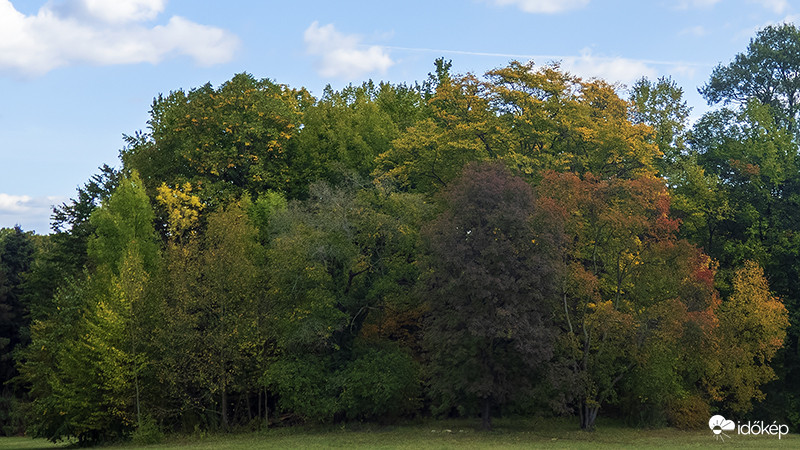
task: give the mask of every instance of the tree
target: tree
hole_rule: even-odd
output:
[[[503,124],[501,138],[505,150],[503,159],[511,166],[524,173],[540,177],[542,172],[549,170],[584,173],[590,172],[603,177],[633,178],[655,173],[655,163],[660,151],[647,138],[651,131],[648,125],[631,122],[629,112],[631,105],[619,97],[612,86],[600,80],[585,81],[563,72],[556,64],[535,69],[533,63],[523,64],[513,61],[509,66],[487,72],[486,91],[493,107]]]
[[[758,31],[756,37],[751,40],[745,53],[737,54],[732,62],[726,66],[719,65],[713,70],[710,81],[698,90],[710,104],[738,102],[742,104],[754,99],[771,107],[776,123],[784,125],[791,133],[797,132],[797,116],[800,109],[800,78],[796,75],[800,67],[800,32],[794,24],[785,23],[778,25],[770,25]]]
[[[631,412],[652,406],[662,409],[685,392],[697,392],[701,382],[708,372],[703,362],[710,357],[699,350],[712,340],[718,296],[713,286],[714,268],[711,260],[689,244],[676,238],[678,222],[669,216],[670,198],[663,180],[650,177],[635,179],[600,179],[590,174],[580,177],[574,173],[546,173],[538,189],[543,207],[560,215],[565,223],[566,243],[561,254],[567,269],[560,280],[557,322],[562,330],[555,366],[558,385],[572,395],[578,409],[581,429],[592,430],[601,406],[627,400],[626,409]]]
[[[733,411],[740,413],[749,411],[752,407],[752,400],[762,401],[766,395],[759,388],[767,382],[775,379],[775,371],[768,365],[776,353],[783,345],[789,323],[787,311],[782,302],[771,293],[762,269],[755,262],[749,261],[735,273],[732,295],[722,304],[719,316],[720,326],[719,345],[726,356],[716,361],[715,370],[711,376],[716,378],[718,388],[712,391],[717,400]]]
[[[54,208],[52,216],[52,234],[41,239],[38,256],[33,263],[30,272],[24,282],[24,291],[25,301],[29,306],[32,319],[44,318],[54,312],[52,300],[58,289],[68,278],[80,278],[89,263],[89,259],[87,250],[89,241],[95,229],[90,220],[91,215],[111,194],[119,184],[122,174],[107,165],[103,165],[98,173],[92,176],[88,182],[78,189],[76,197]]]
[[[246,192],[256,199],[259,192],[270,189],[289,193],[294,182],[293,177],[301,167],[295,167],[293,146],[301,123],[302,110],[310,100],[310,95],[304,90],[293,90],[266,80],[258,80],[248,74],[238,74],[216,89],[209,84],[187,92],[179,90],[157,98],[153,103],[148,133],[127,137],[128,146],[120,155],[127,169],[139,171],[151,197],[155,197],[157,188],[163,183],[173,187],[189,182],[214,206],[224,204]]]
[[[88,370],[83,376],[87,380],[96,380],[93,386],[100,393],[99,404],[91,406],[100,408],[92,413],[98,421],[88,426],[92,432],[101,431],[110,432],[114,430],[121,435],[134,428],[142,426],[143,421],[142,404],[143,391],[153,389],[153,385],[146,386],[143,382],[144,372],[152,366],[152,352],[146,352],[152,321],[152,311],[147,304],[148,300],[149,276],[136,246],[130,245],[119,267],[119,273],[112,275],[107,289],[89,311],[95,314],[86,314],[86,322],[83,326],[86,333],[85,338],[80,340],[78,345],[85,345],[91,350],[82,362]]]
[[[580,100],[581,80],[560,70],[559,66],[555,64],[535,69],[532,61],[526,64],[512,61],[509,66],[488,71],[487,92],[494,108],[500,115],[505,133],[504,143],[507,148],[506,160],[520,171],[529,175],[536,174],[543,170],[563,170],[578,169],[575,152],[580,151],[578,143],[581,139],[575,127],[585,125]]]
[[[299,165],[306,170],[298,179],[298,189],[307,189],[306,185],[315,181],[324,180],[333,184],[339,184],[354,175],[366,179],[375,168],[376,157],[390,149],[392,141],[403,131],[417,122],[420,115],[422,98],[418,88],[382,83],[376,85],[370,81],[358,86],[349,86],[339,91],[333,91],[328,85],[317,102],[305,109],[303,117],[303,128],[300,132],[297,146]]]
[[[486,72],[487,81],[480,81],[475,75],[451,76],[442,65],[435,92],[429,99],[430,116],[426,116],[399,136],[389,150],[379,155],[373,175],[378,183],[392,183],[402,188],[419,192],[432,193],[442,188],[459,175],[464,165],[472,161],[500,159],[519,172],[537,179],[546,170],[589,172],[605,177],[635,178],[656,173],[656,165],[661,154],[652,136],[653,130],[648,124],[631,121],[632,105],[618,96],[614,87],[600,80],[585,81],[564,72],[556,65],[535,68],[533,63],[524,64],[514,61],[507,66]]]
[[[19,422],[11,416],[17,412],[13,406],[24,395],[24,391],[10,382],[18,373],[15,363],[15,356],[28,342],[29,334],[30,312],[25,296],[24,279],[32,265],[35,253],[34,240],[30,233],[23,232],[20,227],[0,229],[0,435],[20,433]]]
[[[683,98],[683,89],[679,87],[675,81],[667,77],[662,77],[654,82],[643,77],[635,83],[631,89],[630,100],[632,104],[631,121],[635,124],[645,124],[651,126],[653,131],[649,141],[656,144],[663,157],[659,165],[659,173],[669,177],[673,172],[672,168],[677,162],[686,146],[687,123],[691,109]]]
[[[425,231],[424,235],[430,254],[427,272],[428,303],[430,310],[425,338],[430,356],[430,386],[441,403],[440,408],[460,407],[468,410],[479,406],[483,429],[491,429],[491,408],[507,403],[534,386],[540,364],[548,360],[553,353],[554,329],[549,320],[555,286],[557,268],[554,253],[557,243],[556,227],[534,209],[534,197],[531,188],[521,179],[513,176],[499,163],[469,165],[444,193],[445,209]]]
[[[32,427],[35,434],[55,441],[64,437],[75,436],[82,442],[95,442],[122,437],[132,430],[141,417],[140,377],[149,359],[144,350],[151,311],[147,304],[148,274],[156,270],[159,255],[150,203],[138,174],[134,171],[129,177],[123,177],[115,190],[88,218],[96,233],[88,241],[88,257],[93,268],[79,282],[67,284],[55,297],[53,314],[37,319],[32,326],[32,342],[24,359],[21,371],[35,396],[33,410],[37,414]]]
[[[167,411],[166,418],[205,422],[207,426],[227,429],[236,422],[242,423],[252,419],[250,394],[258,391],[257,381],[264,364],[269,332],[266,316],[270,300],[261,289],[258,264],[263,258],[256,230],[247,212],[251,207],[248,197],[218,207],[203,217],[199,215],[204,209],[196,196],[185,186],[182,191],[161,187],[159,200],[168,211],[170,233],[165,254],[165,266],[158,276],[158,282],[161,286],[161,321],[155,329],[159,357],[156,370],[164,385],[163,409]],[[199,232],[199,222],[207,222]],[[231,405],[243,405],[241,410]]]
[[[204,351],[199,362],[206,364],[207,384],[203,387],[213,394],[219,394],[220,417],[223,428],[229,428],[229,392],[234,391],[246,391],[255,385],[254,364],[264,347],[264,333],[258,328],[265,325],[259,316],[264,310],[259,303],[267,300],[257,295],[258,271],[255,263],[259,257],[260,248],[256,239],[256,231],[246,213],[247,205],[232,203],[211,214],[205,236],[200,271],[201,281],[200,316]]]
[[[124,177],[111,196],[103,203],[102,207],[92,213],[90,220],[95,229],[95,235],[89,239],[87,252],[95,268],[104,267],[117,276],[130,248],[135,248],[138,255],[148,272],[154,272],[158,256],[158,242],[153,226],[154,214],[142,180],[135,170],[128,176]]]
[[[494,138],[496,132],[497,118],[490,109],[488,100],[485,95],[483,84],[472,74],[453,76],[442,74],[434,94],[429,100],[430,116],[423,118],[400,134],[388,150],[378,155],[373,176],[376,182],[414,192],[432,193],[442,188],[459,175],[463,166],[470,161],[496,158],[502,148]]]
[[[681,232],[689,241],[702,248],[707,254],[719,257],[719,245],[724,245],[725,239],[720,237],[720,233],[724,231],[725,223],[730,219],[731,209],[728,191],[718,176],[713,173],[708,173],[697,161],[697,156],[693,155],[680,162],[670,179],[672,186],[672,211],[674,216],[681,221]]]
[[[797,144],[798,134],[797,122],[800,81],[796,75],[800,66],[798,55],[800,31],[792,24],[771,25],[759,31],[751,41],[746,51],[737,55],[729,65],[717,67],[701,92],[710,103],[736,104],[736,108],[705,114],[692,131],[691,147],[697,152],[697,161],[706,173],[720,178],[716,189],[727,200],[728,210],[723,220],[714,221],[715,246],[706,250],[720,262],[722,275],[720,286],[727,297],[732,294],[735,268],[743,266],[746,261],[754,261],[763,268],[772,289],[785,303],[791,317],[785,347],[778,351],[773,363],[780,379],[765,386],[766,400],[759,413],[778,420],[800,423],[800,417],[795,412],[800,401],[800,392],[795,384],[787,381],[796,378],[800,372],[797,319],[800,308],[800,267],[797,263],[800,231],[797,210],[800,181],[797,174],[798,160]]]
[[[782,293],[792,283],[782,260],[779,268],[771,269],[779,264],[769,260],[774,256],[796,251],[792,237],[797,231],[793,217],[795,209],[794,197],[798,184],[796,173],[797,162],[796,145],[787,130],[775,124],[768,107],[754,101],[743,106],[739,112],[724,109],[703,115],[692,132],[693,161],[698,167],[687,166],[684,177],[676,177],[676,190],[682,197],[681,207],[703,208],[683,211],[692,227],[697,223],[696,218],[705,218],[705,228],[702,232],[707,241],[695,241],[700,245],[704,245],[708,253],[721,261],[723,267],[735,267],[750,259],[761,261],[774,278],[775,287]]]
[[[4,398],[11,386],[6,384],[16,373],[12,358],[12,354],[19,345],[25,343],[21,332],[27,325],[29,311],[23,300],[23,276],[31,267],[34,255],[34,246],[30,235],[22,231],[21,227],[17,226],[12,229],[0,229],[0,360],[3,368],[0,372],[0,392]]]
[[[268,290],[272,305],[270,327],[275,339],[275,355],[264,376],[264,383],[278,398],[278,406],[309,421],[328,422],[341,415],[354,418],[395,416],[414,410],[418,397],[409,395],[419,383],[411,355],[415,342],[402,338],[406,326],[413,330],[420,320],[411,295],[418,273],[415,265],[417,232],[429,209],[420,195],[349,187],[333,187],[324,182],[311,185],[309,199],[302,204],[295,203],[273,221],[278,231],[267,253],[269,263]],[[400,362],[403,368],[394,373],[387,373],[368,361],[369,356]],[[402,326],[393,320],[399,315],[405,316]]]
[[[84,280],[67,279],[58,290],[52,300],[54,315],[46,319],[35,319],[31,325],[31,345],[26,347],[19,365],[19,370],[22,378],[29,386],[29,391],[32,401],[28,418],[27,432],[34,437],[46,438],[54,442],[70,436],[77,436],[82,442],[89,437],[76,423],[76,413],[71,399],[82,394],[96,395],[97,391],[96,387],[78,391],[88,380],[82,376],[75,377],[67,367],[70,359],[75,359],[75,345],[85,334],[85,316],[90,310],[92,300],[89,284]],[[97,399],[84,397],[84,405]],[[86,367],[81,364],[70,364],[70,367]]]

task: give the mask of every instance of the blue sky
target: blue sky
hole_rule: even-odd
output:
[[[438,0],[393,2],[342,0],[337,1],[65,0],[0,0],[0,228],[19,224],[26,230],[48,233],[51,205],[67,200],[104,162],[119,167],[118,154],[123,145],[122,135],[145,129],[152,99],[160,93],[196,87],[208,82],[216,86],[243,71],[295,87],[304,86],[317,96],[327,83],[337,88],[369,79],[402,82],[422,81],[433,68],[433,60],[441,55],[453,61],[454,71],[481,73],[515,59],[543,64],[557,59],[571,73],[629,85],[640,77],[671,76],[683,88],[696,118],[708,109],[697,92],[716,64],[726,63],[745,48],[758,29],[769,24],[800,21],[800,2],[781,0]]]

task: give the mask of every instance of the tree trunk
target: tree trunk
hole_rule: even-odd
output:
[[[490,397],[486,397],[482,399],[482,429],[485,431],[491,431],[492,427],[490,413],[491,405],[491,401]]]
[[[248,423],[252,423],[253,417],[251,405],[251,398],[250,391],[248,390],[245,395],[245,399],[247,408],[248,416]]]
[[[582,401],[580,407],[580,426],[582,430],[587,431],[594,431],[596,418],[599,410],[599,405],[590,405],[587,401]]]
[[[228,430],[228,405],[227,390],[223,387],[221,394],[221,405],[222,425],[224,430]]]
[[[140,407],[140,396],[138,378],[138,373],[135,378],[135,393],[136,397],[135,399],[137,415],[137,427],[141,428],[142,424],[141,412]]]
[[[266,388],[264,390],[264,419],[265,427],[269,429],[269,419],[268,417],[269,413],[268,396],[268,392]]]

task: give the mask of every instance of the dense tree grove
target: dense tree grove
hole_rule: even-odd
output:
[[[0,432],[93,443],[129,438],[149,439],[162,432],[242,429],[303,422],[386,421],[426,414],[482,418],[482,427],[491,429],[491,418],[506,414],[571,414],[581,429],[594,430],[598,414],[616,415],[638,425],[704,426],[714,412],[800,425],[800,314],[800,162],[798,158],[798,29],[791,25],[767,26],[730,65],[717,67],[701,92],[711,103],[724,103],[690,126],[682,89],[668,78],[637,81],[623,98],[620,87],[571,75],[557,66],[515,62],[480,75],[450,73],[451,63],[440,59],[429,79],[418,85],[364,83],[314,97],[308,92],[240,73],[216,89],[210,85],[155,98],[146,130],[127,137],[119,171],[106,166],[53,214],[53,234],[41,236],[14,229],[0,229]]]

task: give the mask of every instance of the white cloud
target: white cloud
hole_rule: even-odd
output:
[[[786,24],[795,24],[799,22],[800,22],[800,14],[792,14],[786,16],[781,23]]]
[[[698,25],[693,27],[686,28],[680,31],[678,35],[686,35],[698,37],[702,37],[709,34],[708,30],[702,26]]]
[[[52,212],[52,207],[67,200],[66,198],[56,197],[33,197],[25,195],[12,195],[4,193],[0,193],[0,227],[12,227],[19,224],[25,231],[34,230],[41,234],[49,232],[49,218]]]
[[[696,9],[711,8],[722,0],[676,0],[675,4],[678,9]]]
[[[736,39],[751,39],[755,37],[758,32],[769,26],[779,26],[784,24],[788,24],[792,25],[800,22],[800,14],[788,14],[781,20],[765,22],[759,25],[743,29],[734,35]]]
[[[536,13],[553,14],[582,8],[589,4],[591,0],[493,0],[494,3],[501,6],[514,5],[523,11],[529,13]]]
[[[166,0],[117,0],[109,2],[108,0],[82,0],[89,12],[101,19],[110,22],[121,22],[147,20],[152,20],[164,10]]]
[[[760,5],[765,8],[770,10],[777,14],[780,14],[789,9],[789,2],[786,0],[748,0],[752,3],[755,3]]]
[[[18,196],[0,193],[0,213],[12,213],[24,211],[29,208],[28,204],[31,202],[32,198],[28,196]]]
[[[669,74],[676,77],[686,78],[693,79],[697,72],[696,66],[692,66],[680,64],[678,64],[669,69]]]
[[[238,45],[238,39],[226,30],[198,24],[174,15],[166,24],[151,27],[143,26],[141,22],[154,19],[164,8],[165,0],[75,0],[59,3],[48,3],[34,15],[27,16],[17,11],[9,0],[0,0],[0,68],[26,75],[41,75],[55,68],[84,63],[99,65],[150,63],[155,64],[171,56],[188,55],[201,65],[210,65],[229,61]]]
[[[308,53],[321,57],[318,66],[318,72],[320,76],[325,77],[346,78],[350,79],[357,78],[365,74],[376,71],[383,73],[395,63],[382,46],[370,46],[366,48],[360,44],[361,38],[355,35],[345,35],[336,30],[332,23],[321,27],[316,20],[305,30],[304,37]]]
[[[46,7],[60,15],[68,17],[80,17],[84,19],[89,18],[108,23],[120,23],[153,20],[164,10],[167,0],[62,0],[58,2],[51,1]]]
[[[644,61],[630,59],[619,57],[599,57],[592,55],[590,50],[584,49],[579,57],[564,57],[560,65],[571,73],[586,78],[600,78],[612,83],[619,82],[630,85],[641,77],[656,78],[659,72],[650,66]]]

